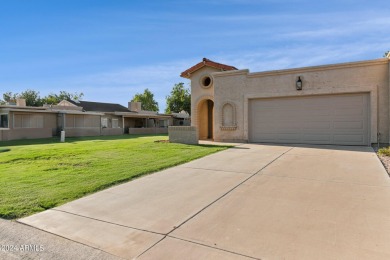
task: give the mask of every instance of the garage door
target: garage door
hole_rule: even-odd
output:
[[[254,99],[249,101],[249,141],[254,142],[319,144],[356,145],[368,145],[369,135],[369,98],[368,94],[364,93],[360,94],[331,95],[285,98],[263,99]]]

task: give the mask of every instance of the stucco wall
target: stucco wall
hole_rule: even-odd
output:
[[[236,73],[232,76],[218,77],[214,77],[215,90],[214,103],[215,107],[214,112],[214,140],[219,141],[242,141],[247,139],[244,135],[244,100],[247,89],[246,85],[247,83],[247,70]],[[222,111],[223,107],[226,103],[232,104],[235,109],[235,121],[237,127],[233,130],[227,129],[222,130],[221,128],[223,125]]]
[[[198,144],[198,139],[199,139],[196,127],[190,126],[169,126],[168,130],[169,136],[169,141],[173,143],[194,144]]]
[[[129,134],[167,134],[168,132],[168,128],[163,128],[153,127],[151,128],[129,128]]]
[[[2,139],[5,140],[31,139],[42,138],[50,138],[56,134],[57,127],[56,118],[56,114],[52,113],[16,112],[9,112],[9,118],[8,116],[9,124],[9,130],[2,133],[3,137]],[[43,122],[42,127],[37,128],[35,127],[21,128],[23,127],[15,127],[15,121],[14,123],[15,116],[20,116],[21,115],[27,116],[32,115],[38,115],[42,117]]]
[[[214,140],[248,141],[248,104],[250,99],[277,97],[300,96],[365,92],[370,94],[371,143],[377,143],[377,132],[381,133],[381,142],[389,144],[389,89],[390,85],[389,78],[389,59],[379,59],[377,60],[330,65],[267,72],[251,73],[247,70],[220,72],[213,73],[213,87],[208,94],[196,84],[203,73],[210,72],[205,69],[199,71],[196,78],[192,79],[192,100],[197,100],[206,94],[212,96],[214,100]],[[227,102],[235,106],[236,128],[222,128],[222,107]],[[297,91],[295,83],[299,75],[303,81],[303,91]]]
[[[123,133],[123,128],[102,128],[101,131],[101,135],[105,136],[114,135],[122,135]]]
[[[86,127],[82,128],[64,128],[66,137],[74,137],[91,136],[100,136],[101,134],[101,128],[99,127]]]
[[[200,103],[202,106],[202,101],[208,99],[213,100],[214,94],[214,85],[213,81],[209,88],[201,88],[201,80],[204,76],[209,75],[215,72],[219,72],[220,70],[213,68],[207,67],[203,67],[203,68],[193,73],[191,77],[191,126],[195,126],[200,128],[205,127],[207,128],[207,126],[199,126],[199,118],[198,111],[202,111],[199,106]],[[202,118],[208,114],[201,114]]]
[[[0,141],[7,141],[8,139],[8,135],[10,131],[10,129],[8,129],[2,128],[4,129],[0,129]]]
[[[10,140],[29,139],[48,138],[52,137],[52,129],[50,128],[19,128],[17,129],[13,129],[9,131],[8,130],[7,139],[3,139],[6,140]]]

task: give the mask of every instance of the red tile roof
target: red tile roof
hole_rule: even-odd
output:
[[[206,58],[203,58],[202,62],[199,63],[184,71],[180,74],[180,76],[186,78],[190,78],[192,73],[204,67],[205,66],[212,67],[218,69],[222,71],[235,70],[237,70],[238,69],[232,66],[219,63],[212,61]]]

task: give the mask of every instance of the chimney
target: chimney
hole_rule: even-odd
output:
[[[131,101],[132,102],[128,102],[128,109],[133,112],[137,112],[141,111],[141,102],[137,102]]]
[[[26,100],[24,99],[19,98],[17,99],[16,100],[16,106],[25,107],[26,105]]]

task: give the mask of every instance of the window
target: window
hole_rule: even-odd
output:
[[[8,128],[8,114],[1,114],[0,117],[0,128]]]
[[[108,118],[102,118],[101,120],[101,124],[102,128],[107,128],[108,126]]]
[[[203,76],[200,80],[200,83],[202,88],[207,88],[211,87],[212,83],[213,83],[212,80],[211,76],[207,75]]]
[[[222,113],[223,117],[223,126],[233,126],[235,124],[234,121],[234,109],[232,105],[228,103],[226,103],[223,107]]]
[[[101,122],[100,120],[100,116],[90,115],[78,115],[66,114],[66,127],[69,128],[81,128],[100,127],[101,123],[103,128],[103,118]]]
[[[112,119],[112,128],[119,128],[119,126],[118,119]]]
[[[43,115],[29,114],[15,114],[14,117],[14,127],[17,128],[43,128],[44,122]]]
[[[101,125],[100,116],[90,115],[84,115],[84,127],[100,127]]]
[[[230,102],[226,102],[222,107],[222,125],[220,126],[221,130],[235,130],[237,129],[236,114],[236,109],[234,103]]]

